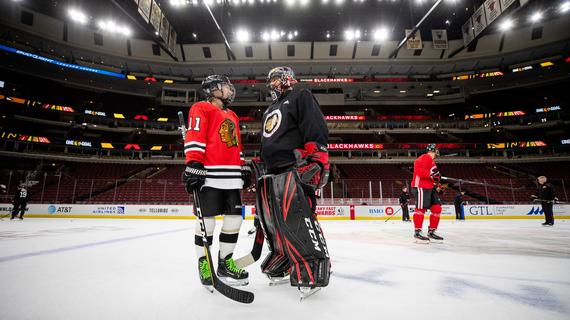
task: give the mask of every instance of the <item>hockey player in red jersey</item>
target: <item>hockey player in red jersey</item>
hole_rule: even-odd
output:
[[[436,241],[441,241],[444,239],[435,233],[440,221],[440,215],[442,211],[441,202],[438,195],[437,188],[441,179],[440,173],[434,161],[435,158],[440,154],[435,144],[429,144],[426,149],[427,152],[419,157],[414,162],[414,166],[412,184],[412,193],[416,201],[416,207],[413,215],[414,229],[415,227],[414,237],[417,241],[426,242],[431,240]],[[425,237],[422,232],[425,211],[430,210],[430,217],[429,222],[428,237]]]
[[[207,97],[206,101],[197,102],[190,108],[188,124],[184,146],[186,165],[183,177],[187,192],[192,193],[193,189],[197,189],[205,224],[208,243],[212,243],[216,215],[224,215],[219,241],[219,254],[217,274],[220,279],[232,285],[248,285],[248,273],[234,264],[233,254],[242,222],[242,207],[240,190],[250,185],[251,171],[245,164],[239,129],[239,119],[235,113],[228,108],[235,96],[235,89],[227,77],[212,74],[202,82],[202,88]],[[199,219],[197,220],[195,230],[195,243],[198,260],[199,275],[203,285],[212,285],[211,271],[205,257]]]

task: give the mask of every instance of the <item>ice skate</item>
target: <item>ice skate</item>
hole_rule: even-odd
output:
[[[416,243],[429,244],[429,238],[425,237],[422,233],[422,230],[420,229],[416,229],[414,235],[415,241]]]
[[[209,267],[209,264],[205,256],[198,259],[198,268],[200,280],[205,289],[212,293],[214,291],[212,277],[211,271]]]
[[[267,275],[267,276],[269,280],[269,286],[276,286],[278,285],[290,283],[290,275],[287,273],[282,274],[284,275],[271,276],[273,275]]]
[[[300,300],[301,302],[306,299],[320,291],[323,288],[319,287],[299,287]]]
[[[444,238],[440,236],[435,233],[436,229],[429,229],[428,233],[428,237],[430,241],[430,242],[441,243],[443,242]]]
[[[232,257],[232,253],[225,258],[220,258],[218,264],[217,274],[221,281],[229,285],[234,286],[244,286],[249,283],[248,276],[248,272],[244,270],[237,267]]]

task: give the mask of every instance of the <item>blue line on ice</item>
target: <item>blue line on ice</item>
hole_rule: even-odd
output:
[[[190,228],[184,228],[182,229],[176,229],[159,232],[126,237],[113,239],[108,240],[63,247],[45,250],[14,255],[8,256],[0,257],[0,263],[24,259],[26,258],[52,254],[81,249],[94,247],[102,245],[133,240],[164,235],[178,232],[190,230]]]

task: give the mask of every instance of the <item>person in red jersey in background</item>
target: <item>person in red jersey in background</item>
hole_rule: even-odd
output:
[[[414,166],[412,184],[412,193],[416,201],[416,207],[413,214],[414,230],[414,237],[418,242],[443,241],[443,238],[435,233],[438,227],[442,210],[441,203],[438,193],[438,188],[442,189],[440,183],[441,175],[435,163],[434,159],[440,154],[435,144],[429,144],[426,149],[427,152],[419,157],[414,162]],[[422,230],[425,212],[430,209],[429,229],[427,237],[422,234]]]

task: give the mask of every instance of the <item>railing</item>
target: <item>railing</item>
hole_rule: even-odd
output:
[[[58,174],[44,174],[28,189],[31,203],[111,203],[182,204],[190,202],[191,200],[178,176],[166,179],[77,179]],[[536,194],[537,185],[533,178],[503,178],[467,179],[463,181],[454,181],[444,182],[445,190],[440,197],[443,203],[452,203],[456,195],[461,191],[465,191],[464,200],[474,203],[527,203],[531,200],[530,195]],[[342,205],[359,204],[391,205],[396,204],[404,186],[409,186],[410,181],[406,179],[343,179],[328,184],[324,189],[318,200],[320,205]],[[17,178],[5,175],[1,175],[0,183],[7,186],[7,193],[0,195],[0,202],[10,202],[17,188]],[[548,179],[553,186],[560,201],[568,202],[568,191],[565,187],[570,184],[570,179]],[[250,192],[242,192],[242,203],[252,205],[255,201],[255,194]]]

